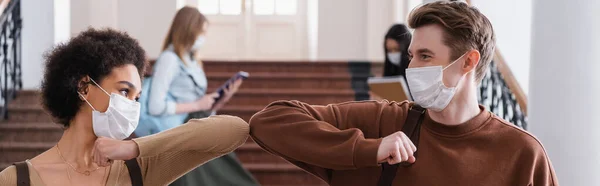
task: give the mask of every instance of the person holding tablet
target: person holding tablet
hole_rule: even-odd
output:
[[[147,93],[143,91],[139,102],[142,102],[142,113],[140,121],[140,125],[136,131],[137,136],[148,135],[178,126],[190,119],[196,119],[212,115],[226,104],[237,91],[243,80],[240,78],[230,83],[223,91],[221,97],[218,92],[207,93],[207,79],[201,61],[195,59],[195,55],[202,46],[205,40],[205,34],[208,24],[207,18],[194,7],[183,7],[176,14],[163,44],[163,50],[154,64],[151,78],[146,78],[144,83],[149,84]],[[187,174],[175,181],[170,185],[228,185],[234,181],[233,185],[239,185],[236,181],[243,181],[244,185],[248,182],[253,183],[255,182],[249,173],[243,169],[234,154],[229,154],[211,161]],[[160,122],[155,125],[147,123],[151,119],[159,118]],[[221,167],[226,171],[215,171],[214,167]],[[153,131],[147,128],[159,128]],[[230,169],[240,174],[231,173]]]

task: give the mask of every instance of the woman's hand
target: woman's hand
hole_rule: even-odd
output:
[[[216,111],[222,108],[232,97],[238,90],[242,83],[243,83],[243,79],[238,79],[232,83],[228,88],[224,89],[224,93],[222,98],[215,104],[215,107],[213,107],[213,111]]]
[[[139,149],[138,144],[131,140],[118,140],[110,138],[102,137],[98,137],[95,142],[92,157],[93,155],[93,161],[99,166],[105,167],[111,165],[113,160],[129,160],[135,158],[139,156]]]
[[[219,97],[218,93],[210,93],[212,94],[207,94],[201,98],[196,101],[195,104],[197,106],[195,110],[198,111],[203,111],[210,110],[212,109],[214,104],[215,104],[215,99]]]

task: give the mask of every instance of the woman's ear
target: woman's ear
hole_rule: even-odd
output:
[[[84,76],[86,77],[81,78],[79,82],[78,83],[78,93],[82,96],[87,96],[89,89],[89,85],[91,82],[89,76]]]

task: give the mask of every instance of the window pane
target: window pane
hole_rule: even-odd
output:
[[[241,7],[242,9],[241,2],[242,4],[241,0],[220,0],[220,13],[226,15],[239,15],[241,12]]]
[[[295,0],[276,0],[276,13],[282,15],[292,15],[296,14],[297,5],[297,1]]]
[[[198,3],[198,8],[201,13],[206,14],[218,14],[219,12],[219,7],[218,0],[199,0]]]
[[[254,14],[259,15],[269,15],[274,14],[274,9],[275,5],[274,0],[254,0],[254,5],[253,3],[254,10]]]

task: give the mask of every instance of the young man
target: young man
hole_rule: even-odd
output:
[[[540,142],[533,136],[496,116],[477,104],[477,89],[492,58],[495,45],[495,37],[490,21],[475,8],[461,2],[434,2],[422,6],[414,10],[409,17],[409,26],[415,29],[409,51],[412,60],[405,75],[416,103],[406,102],[369,101],[335,104],[324,106],[310,105],[296,101],[280,101],[273,103],[257,114],[250,121],[251,135],[258,144],[268,151],[282,157],[322,179],[332,186],[369,186],[378,184],[382,170],[380,163],[395,164],[408,161],[412,166],[399,166],[392,183],[396,186],[451,185],[521,186],[532,185],[558,185],[552,166]],[[407,119],[408,112],[415,103],[427,109],[420,125],[419,140],[416,147],[401,130]]]

